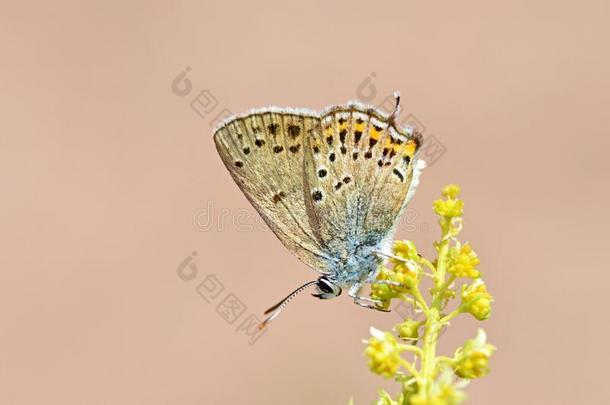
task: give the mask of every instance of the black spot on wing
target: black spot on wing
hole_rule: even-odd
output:
[[[278,193],[273,196],[272,201],[275,205],[276,204],[282,200],[285,196],[285,194],[283,191]]]
[[[394,169],[393,172],[400,180],[402,182],[404,182],[404,177],[402,173],[397,169]]]
[[[275,136],[278,132],[279,126],[277,123],[270,123],[272,124],[268,125],[268,129],[271,134]]]
[[[288,134],[293,138],[295,138],[299,136],[301,129],[299,126],[295,125],[289,125],[288,128]]]

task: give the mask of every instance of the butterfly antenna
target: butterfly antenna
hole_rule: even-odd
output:
[[[291,293],[279,302],[268,309],[263,313],[266,315],[271,314],[268,318],[258,325],[258,329],[263,329],[274,319],[275,319],[294,297],[310,286],[316,284],[319,280],[315,280],[306,283]]]
[[[394,92],[395,101],[395,105],[394,109],[390,115],[389,120],[391,122],[393,122],[400,110],[400,99],[401,97],[399,92],[397,91]]]

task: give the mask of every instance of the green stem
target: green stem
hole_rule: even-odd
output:
[[[431,305],[426,307],[426,317],[422,347],[421,383],[420,388],[420,392],[427,398],[431,385],[435,378],[436,366],[437,361],[436,354],[436,349],[439,331],[442,326],[440,319],[440,314],[443,301],[444,291],[453,281],[451,277],[445,282],[446,262],[449,246],[449,241],[444,238],[440,246],[434,280],[435,286]],[[418,302],[423,299],[417,288],[413,289],[414,296]],[[445,231],[442,235],[445,236]]]
[[[400,363],[412,376],[416,378],[417,381],[420,381],[421,377],[419,372],[415,369],[412,364],[403,359],[401,359]]]
[[[437,287],[443,285],[445,280],[446,264],[446,258],[449,248],[449,240],[444,240],[441,244],[441,246],[439,250],[437,268],[435,283]]]
[[[397,297],[397,298],[401,300],[410,304],[415,307],[418,306],[423,310],[424,308],[419,302],[414,299],[403,294]]]
[[[419,304],[426,315],[428,317],[429,308],[426,302],[422,296],[420,291],[419,290],[418,286],[414,286],[412,289],[412,294],[418,304]]]
[[[435,297],[433,301],[432,306],[435,306],[439,308],[439,311],[443,306],[443,302],[445,298],[445,292],[450,285],[456,280],[456,276],[452,275],[448,278],[448,279],[444,281],[438,289],[437,294],[435,294]]]
[[[420,388],[422,393],[427,393],[431,383],[434,379],[436,359],[436,348],[438,336],[439,324],[438,325],[439,315],[437,308],[431,308],[425,321],[423,341],[422,354],[422,363],[421,370],[422,384]]]
[[[420,356],[424,355],[422,349],[416,346],[406,346],[402,348],[404,349],[404,350],[412,352]]]
[[[436,271],[436,269],[432,263],[428,260],[422,257],[418,260],[420,260],[420,262],[427,266],[431,271],[434,274]]]
[[[443,326],[452,319],[456,316],[462,313],[463,311],[462,307],[461,306],[459,307],[447,315],[442,318],[441,318],[439,322],[441,326]]]

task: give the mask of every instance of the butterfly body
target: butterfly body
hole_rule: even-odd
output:
[[[337,258],[328,264],[328,272],[326,273],[329,278],[342,287],[348,287],[357,282],[363,282],[373,274],[375,273],[382,260],[374,253],[382,248],[378,245],[361,244],[356,241],[348,242],[348,245],[344,251],[334,253]]]
[[[417,159],[417,152],[422,143],[421,136],[412,130],[397,127],[394,120],[397,111],[389,115],[375,108],[352,102],[345,105],[333,106],[321,112],[270,107],[231,118],[221,124],[215,132],[214,138],[217,149],[225,165],[242,191],[282,243],[301,260],[324,275],[327,281],[341,287],[349,287],[353,294],[362,285],[372,281],[382,260],[378,253],[385,251],[396,225],[396,220],[414,193],[423,163]]]

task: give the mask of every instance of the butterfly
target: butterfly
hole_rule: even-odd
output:
[[[378,301],[359,295],[364,285],[375,282],[380,264],[385,257],[400,214],[414,194],[425,162],[417,157],[423,142],[421,134],[409,128],[399,128],[396,122],[401,97],[395,92],[396,106],[390,115],[377,108],[354,102],[328,107],[321,112],[299,109],[272,107],[254,110],[226,119],[214,130],[214,141],[220,157],[237,185],[281,242],[304,263],[321,273],[320,277],[301,286],[264,313],[270,316],[261,324],[262,328],[276,317],[295,296],[310,286],[316,286],[315,298],[328,299],[339,296],[344,288],[357,305],[379,310]]]

